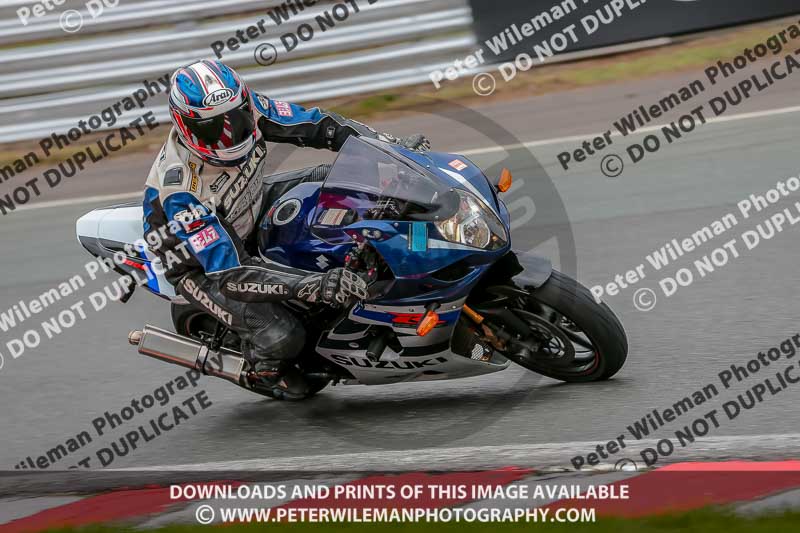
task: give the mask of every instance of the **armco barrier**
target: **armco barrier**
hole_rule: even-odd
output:
[[[145,80],[155,80],[192,61],[203,58],[215,59],[211,46],[214,41],[225,40],[263,19],[267,32],[234,50],[223,50],[223,61],[237,69],[253,88],[279,99],[309,101],[427,82],[430,71],[447,66],[453,57],[463,56],[475,47],[471,12],[465,0],[322,0],[276,26],[267,11],[282,4],[282,0],[123,0],[94,20],[84,16],[85,27],[70,36],[59,27],[59,17],[65,7],[80,9],[86,0],[69,0],[61,7],[23,26],[14,9],[31,3],[12,0],[0,8],[0,47],[0,75],[5,82],[0,88],[0,143],[41,138],[55,132],[62,133],[136,89]],[[317,30],[315,37],[286,54],[279,38],[304,23],[315,25],[317,18],[338,5],[349,5],[350,17],[326,31]],[[277,62],[266,67],[258,64],[255,57],[256,46],[269,43],[280,51]],[[164,94],[154,97],[140,113],[151,109],[159,120],[167,119]]]
[[[278,26],[267,16],[269,10],[283,4],[285,0],[90,0],[117,4],[95,19],[87,16],[81,32],[66,34],[58,24],[64,9],[86,10],[87,0],[68,0],[44,16],[31,18],[26,26],[21,23],[16,10],[32,4],[29,0],[7,0],[0,7],[0,143],[34,139],[63,132],[137,88],[145,79],[156,79],[193,60],[215,57],[210,46],[265,18],[269,31],[234,51],[225,50],[223,60],[238,69],[254,88],[276,98],[303,101],[363,93],[428,82],[430,72],[452,66],[454,61],[484,47],[488,64],[508,61],[521,52],[530,53],[533,45],[550,39],[556,33],[611,3],[606,1],[560,0],[391,0],[348,0],[364,6],[358,13],[280,58],[267,68],[256,63],[255,47],[268,42],[280,49],[280,35],[310,21],[347,0],[322,0]],[[640,4],[635,10],[626,9],[624,20],[602,27],[566,49],[565,53],[643,41],[799,13],[798,0],[623,0],[626,6]],[[515,35],[526,23],[536,30],[533,35],[513,43],[499,55],[489,51],[484,43],[505,31]],[[159,120],[167,119],[163,94],[147,104]],[[554,15],[559,8],[567,14],[562,18]]]

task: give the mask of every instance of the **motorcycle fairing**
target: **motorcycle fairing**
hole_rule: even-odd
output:
[[[354,137],[347,141],[324,184],[310,183],[296,187],[277,200],[270,211],[277,212],[288,202],[300,201],[301,211],[288,223],[276,224],[269,215],[261,225],[262,256],[300,268],[318,271],[341,265],[353,244],[366,241],[378,252],[393,274],[394,281],[386,291],[371,303],[387,305],[410,305],[451,300],[467,295],[491,265],[510,250],[510,242],[495,250],[486,250],[447,241],[432,220],[388,220],[371,218],[365,214],[375,208],[375,185],[381,183],[380,170],[393,164],[411,178],[417,178],[425,191],[465,190],[476,196],[508,227],[510,216],[505,206],[498,198],[479,168],[462,156],[434,153],[420,154],[395,145]],[[402,189],[400,195],[435,211],[438,206],[425,203],[425,194],[413,188],[394,187],[393,192]],[[371,168],[376,175],[369,177],[369,173],[360,168]]]
[[[412,333],[425,314],[425,309],[390,307],[366,304],[359,302],[354,307],[350,314],[352,318],[359,317],[363,323],[368,323],[391,326],[397,333]],[[450,308],[450,310],[438,313],[439,317],[439,322],[433,331],[437,332],[443,326],[453,326],[458,319],[463,301],[458,304],[445,305],[445,309]]]
[[[348,240],[344,245],[325,242],[317,237],[310,231],[311,219],[317,204],[321,183],[314,182],[300,184],[288,191],[273,204],[260,223],[258,239],[260,253],[265,259],[313,272],[321,272],[337,267],[343,266],[345,257],[352,246],[352,241]],[[300,208],[290,221],[276,220],[276,215],[280,214],[282,207],[294,201],[300,201]]]
[[[464,301],[483,276],[494,277],[490,270],[507,263],[518,285],[540,286],[550,274],[551,266],[546,260],[524,257],[517,261],[508,243],[500,249],[484,250],[450,242],[443,238],[432,220],[361,220],[335,228],[323,239],[312,231],[322,183],[303,183],[288,191],[275,202],[260,223],[259,252],[267,259],[313,271],[324,271],[343,264],[354,243],[368,241],[378,252],[396,277],[379,298],[353,306],[342,319],[319,338],[317,350],[320,355],[349,372],[353,383],[376,384],[409,381],[448,379],[482,375],[504,369],[511,363],[500,355],[477,357],[467,352],[454,354],[450,344],[457,328],[464,328],[467,321],[460,315]],[[508,228],[510,217],[508,211],[480,170],[466,158],[449,154],[422,154],[378,143],[373,148],[390,152],[409,160],[417,170],[427,173],[447,186],[468,191],[486,204]],[[117,248],[141,238],[142,207],[138,204],[92,211],[77,223],[80,242],[94,255],[110,257]],[[154,266],[158,259],[139,249],[137,256],[128,258],[138,266],[123,265],[122,270],[148,268],[156,274],[148,289],[162,296],[174,298],[174,291]],[[366,354],[376,328],[391,328],[399,343],[398,352],[388,346],[382,361],[371,361]],[[426,336],[416,336],[416,326],[430,303],[439,303],[440,323]]]
[[[427,311],[425,305],[409,306],[392,306],[363,303],[356,304],[342,320],[321,336],[316,351],[325,358],[347,369],[354,379],[345,383],[374,385],[413,381],[427,381],[459,378],[482,375],[505,369],[511,362],[498,355],[487,361],[473,359],[451,352],[450,340],[458,323],[465,298],[444,303],[439,309],[440,323],[425,337],[416,336],[414,323]],[[371,331],[375,326],[392,328],[402,349],[398,352],[387,346],[381,361],[372,361],[367,356],[367,350],[373,338]]]
[[[142,231],[143,209],[141,202],[132,202],[93,210],[80,218],[76,224],[77,237],[82,246],[94,256],[107,259],[113,259],[114,255],[120,253],[125,254],[125,261],[116,265],[115,271],[123,275],[133,275],[138,279],[146,278],[148,282],[142,286],[155,295],[181,303],[185,303],[184,299],[176,294],[174,287],[164,277],[164,266],[158,257],[148,250],[133,244],[143,239]],[[129,255],[125,248],[136,251],[135,255]]]

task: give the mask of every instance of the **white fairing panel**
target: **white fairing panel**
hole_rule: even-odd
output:
[[[323,335],[317,346],[317,352],[327,359],[345,368],[354,376],[355,380],[346,381],[345,384],[377,385],[404,382],[449,380],[483,375],[503,370],[510,366],[510,361],[500,357],[487,361],[465,357],[449,350],[450,338],[454,330],[454,323],[449,326],[435,329],[423,337],[417,336],[414,328],[404,328],[380,318],[384,315],[396,315],[417,314],[421,316],[426,310],[424,306],[404,307],[364,304],[353,306],[347,318],[351,325],[346,333],[337,332],[335,328]],[[370,339],[369,326],[390,326],[394,330],[403,349],[399,354],[387,346],[381,361],[373,361],[368,358],[366,349]],[[441,305],[440,313],[459,311],[463,305],[464,299]],[[363,312],[372,313],[372,318],[364,316]],[[357,324],[363,324],[363,328],[353,327]],[[410,356],[410,351],[416,355]]]
[[[81,217],[77,222],[76,227],[78,236],[107,239],[128,244],[132,244],[136,241],[143,238],[143,208],[139,206],[126,206],[121,207],[97,209]]]
[[[92,239],[99,239],[132,245],[143,238],[143,209],[141,205],[124,205],[124,206],[96,209],[79,218],[76,224],[77,236]],[[174,287],[166,280],[162,263],[149,249],[145,249],[145,254],[149,262],[149,275],[154,278],[155,283],[148,283],[148,287],[162,295],[174,299],[184,300],[177,296]],[[114,252],[109,252],[109,257]]]

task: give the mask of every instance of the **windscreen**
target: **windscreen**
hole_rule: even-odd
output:
[[[458,199],[448,185],[434,175],[429,175],[417,170],[398,152],[393,152],[389,146],[375,141],[374,145],[352,136],[342,149],[322,188],[313,222],[315,230],[335,229],[362,220],[438,220],[452,215],[458,206]]]

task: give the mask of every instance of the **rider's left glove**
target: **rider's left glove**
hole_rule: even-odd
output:
[[[429,151],[431,148],[431,143],[423,134],[417,134],[406,137],[397,138],[396,143],[408,149],[423,152]]]

